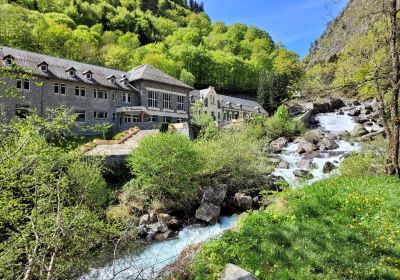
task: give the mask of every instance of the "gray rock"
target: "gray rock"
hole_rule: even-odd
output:
[[[202,188],[203,196],[202,201],[204,202],[211,203],[215,205],[221,205],[225,198],[227,193],[228,188],[226,184],[222,184],[218,185],[212,186],[207,186]]]
[[[367,129],[362,125],[361,124],[357,124],[350,133],[351,136],[354,137],[363,136],[369,133]]]
[[[150,223],[154,223],[157,222],[157,214],[155,213],[151,213],[149,214],[150,222]]]
[[[333,150],[339,148],[339,145],[333,139],[327,138],[323,138],[318,144],[319,149],[322,150]]]
[[[283,161],[280,161],[279,165],[278,163],[278,168],[283,169],[289,169],[289,163],[286,163],[288,162],[281,160]]]
[[[350,116],[358,116],[362,113],[361,112],[359,109],[355,109],[348,112],[349,117]]]
[[[164,213],[161,213],[157,215],[157,217],[158,223],[163,224],[167,224],[171,218],[172,217],[168,214]]]
[[[235,206],[243,210],[248,210],[252,208],[252,204],[253,200],[251,196],[248,196],[242,193],[236,193],[233,202]]]
[[[310,153],[318,149],[316,145],[305,140],[304,140],[300,142],[297,151],[299,154]]]
[[[270,145],[274,148],[280,149],[281,150],[287,145],[288,141],[289,140],[284,137],[281,137],[276,140],[272,141]]]
[[[156,239],[159,241],[164,241],[174,236],[174,232],[171,230],[169,230],[163,233],[159,234],[156,235]]]
[[[338,133],[337,138],[340,139],[345,139],[350,137],[350,133],[347,131],[342,131]]]
[[[216,206],[211,203],[203,202],[202,202],[200,206],[196,211],[195,216],[196,219],[206,222],[210,224],[215,224],[220,214],[221,209],[220,206]]]
[[[344,107],[345,107],[345,103],[340,99],[336,99],[338,98],[334,99],[331,99],[330,102],[330,109],[333,111],[338,110]]]
[[[303,170],[307,170],[311,167],[312,163],[312,159],[310,158],[305,158],[301,160],[297,165],[298,168]]]
[[[231,264],[227,264],[221,274],[221,275],[220,279],[223,280],[258,280],[258,279],[247,271],[235,265]]]
[[[330,173],[331,172],[336,169],[336,166],[332,163],[328,161],[328,162],[325,163],[323,167],[323,173],[326,174]]]
[[[150,215],[146,214],[142,216],[139,221],[139,226],[146,225],[150,224],[151,223],[150,220]]]
[[[170,220],[167,224],[168,228],[172,229],[170,230],[178,231],[181,227],[183,223],[183,222],[175,217],[171,218]]]
[[[151,231],[156,233],[160,232],[163,228],[163,224],[157,223],[153,224],[152,224],[148,226],[150,230]]]
[[[145,239],[146,242],[150,242],[154,240],[156,234],[154,232],[150,231],[147,235]]]
[[[301,178],[308,179],[312,179],[313,177],[313,176],[309,171],[300,169],[295,169],[293,173],[296,177]]]

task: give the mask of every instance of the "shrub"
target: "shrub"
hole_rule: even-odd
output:
[[[250,213],[239,221],[238,229],[226,233],[218,240],[214,240],[202,247],[191,268],[191,279],[218,279],[225,264],[230,262],[238,265],[256,275],[259,279],[399,279],[400,275],[398,268],[400,233],[398,199],[400,195],[399,178],[380,176],[373,177],[347,178],[343,177],[324,180],[306,188],[289,191],[277,196],[272,206],[266,210]]]
[[[160,122],[159,125],[158,130],[159,128],[159,132],[164,133],[166,133],[168,131],[169,125],[167,122]]]
[[[266,133],[268,137],[272,139],[276,139],[283,136],[293,136],[301,134],[304,130],[304,126],[302,122],[298,120],[295,120],[290,117],[288,107],[282,104],[278,109],[274,116],[271,117],[266,120]]]
[[[228,172],[233,176],[239,179],[259,175],[266,172],[268,167],[264,159],[266,158],[262,152],[262,142],[248,136],[246,128],[244,129],[234,129],[225,131],[221,131],[212,139],[199,139],[196,143],[196,149],[204,162],[202,174],[211,174],[223,171]]]
[[[169,207],[177,206],[184,207],[186,202],[190,202],[197,191],[197,186],[192,180],[199,172],[201,168],[201,163],[193,144],[189,139],[180,134],[162,133],[144,138],[137,149],[133,151],[128,160],[133,173],[135,177],[135,183],[130,184],[130,186],[146,196],[151,200],[156,200],[163,201]]]

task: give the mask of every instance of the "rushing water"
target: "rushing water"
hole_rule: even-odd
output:
[[[282,176],[291,186],[299,186],[308,184],[322,179],[330,175],[323,173],[323,168],[326,162],[332,162],[336,167],[340,165],[344,158],[344,155],[356,151],[360,149],[360,145],[357,143],[353,143],[343,140],[335,140],[339,147],[337,149],[328,151],[317,151],[311,155],[299,155],[296,151],[299,145],[298,143],[292,143],[288,144],[280,158],[289,164],[289,168],[285,169],[277,168],[274,173],[275,175]],[[324,114],[319,114],[315,117],[319,122],[318,130],[330,136],[335,136],[340,132],[346,131],[350,132],[356,125],[351,116],[345,115],[338,115],[334,113],[326,113]],[[313,176],[312,180],[302,181],[295,177],[293,172],[297,169],[299,169],[299,163],[303,160],[309,160],[309,163],[312,167],[310,171]]]
[[[177,238],[161,242],[156,242],[146,247],[144,251],[135,256],[128,256],[116,261],[108,266],[102,268],[92,269],[88,275],[81,277],[81,280],[96,279],[106,280],[111,279],[151,279],[157,275],[164,267],[173,262],[176,258],[186,247],[204,242],[211,238],[219,236],[224,230],[234,227],[238,217],[234,215],[229,217],[222,217],[216,225],[204,227],[198,227],[190,226],[179,232]]]
[[[182,230],[175,239],[154,243],[146,247],[141,253],[124,257],[105,267],[92,269],[89,273],[81,278],[81,280],[96,279],[104,280],[109,279],[152,279],[165,267],[173,262],[180,253],[188,246],[204,242],[223,233],[224,230],[231,228],[236,224],[237,216],[234,216],[221,218],[219,223],[213,226],[201,227],[190,226]],[[319,151],[308,157],[312,162],[315,168],[311,170],[314,178],[304,183],[307,184],[319,180],[325,177],[322,171],[324,165],[328,160],[336,165],[340,165],[344,155],[351,152],[356,151],[361,147],[357,144],[352,144],[343,140],[336,141],[339,146],[336,150],[330,151]],[[320,124],[319,130],[329,135],[334,136],[343,131],[351,131],[356,124],[350,116],[329,113],[327,114],[318,114],[317,118]],[[274,173],[283,177],[293,186],[298,186],[299,184],[293,173],[301,160],[307,157],[306,155],[299,155],[296,151],[299,144],[289,143],[280,157],[289,163],[289,169],[276,169]]]

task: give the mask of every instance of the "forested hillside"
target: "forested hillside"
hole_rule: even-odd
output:
[[[262,30],[242,24],[235,24],[228,26],[220,22],[212,23],[207,15],[203,12],[204,8],[202,4],[195,1],[177,0],[94,0],[90,1],[72,0],[26,0],[10,1],[0,0],[0,44],[118,69],[128,70],[140,64],[149,63],[182,80],[197,87],[207,87],[213,84],[221,93],[241,93],[255,95],[261,70],[274,68],[276,58],[280,63],[290,57],[289,64],[297,59],[296,55],[280,46],[276,46],[268,33]]]
[[[364,98],[369,98],[375,96],[376,92],[376,87],[373,79],[375,74],[378,83],[385,89],[385,72],[384,68],[388,65],[387,60],[389,56],[388,44],[389,32],[388,22],[383,11],[385,2],[381,0],[350,0],[345,8],[339,16],[330,23],[322,36],[312,44],[310,52],[304,60],[307,70],[307,81],[305,89],[308,94],[312,93],[320,95],[328,94],[334,92]]]

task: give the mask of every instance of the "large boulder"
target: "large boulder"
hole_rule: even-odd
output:
[[[231,264],[227,264],[221,274],[220,280],[257,280],[257,278],[247,271],[235,265]]]
[[[219,217],[221,209],[220,206],[216,206],[211,203],[203,202],[202,202],[200,206],[196,211],[195,216],[196,219],[203,221],[210,224],[214,224],[218,221],[217,220]]]
[[[349,117],[350,116],[359,116],[361,114],[361,110],[359,109],[354,109],[348,112]]]
[[[330,108],[332,111],[341,109],[342,108],[346,106],[344,102],[340,99],[331,99],[330,102]]]
[[[320,150],[333,150],[339,148],[339,146],[336,142],[336,141],[330,138],[324,138],[318,143],[317,147],[318,146]]]
[[[143,215],[141,218],[140,216],[139,222],[139,226],[147,225],[151,223],[150,219],[150,215],[148,214]]]
[[[289,141],[285,137],[281,137],[276,140],[272,141],[270,144],[273,148],[277,150],[281,150],[286,146]]]
[[[203,196],[202,201],[204,202],[211,203],[215,205],[221,205],[225,198],[227,193],[228,188],[226,184],[217,184],[219,185],[209,186],[203,187],[202,190]]]
[[[362,125],[361,124],[357,124],[350,133],[350,134],[352,137],[356,137],[363,136],[369,133],[367,129]]]
[[[296,177],[306,179],[312,179],[313,177],[313,176],[309,171],[300,169],[295,169],[293,173]]]
[[[250,210],[252,207],[253,200],[251,196],[248,196],[242,193],[236,193],[233,201],[234,206],[242,210]]]
[[[326,100],[319,102],[315,102],[313,105],[314,109],[319,113],[326,113],[333,112],[342,108],[345,107],[345,103],[340,99],[333,99],[327,100],[326,98]]]
[[[297,166],[299,169],[306,170],[310,169],[311,165],[312,167],[312,162],[313,162],[312,158],[305,158],[301,160],[301,161],[297,163]]]
[[[336,169],[336,166],[332,163],[328,161],[328,162],[325,163],[323,167],[323,173],[326,174],[330,173],[331,172]]]
[[[317,146],[314,144],[305,140],[304,140],[299,143],[299,145],[297,151],[299,154],[310,153],[314,151],[318,150]]]

